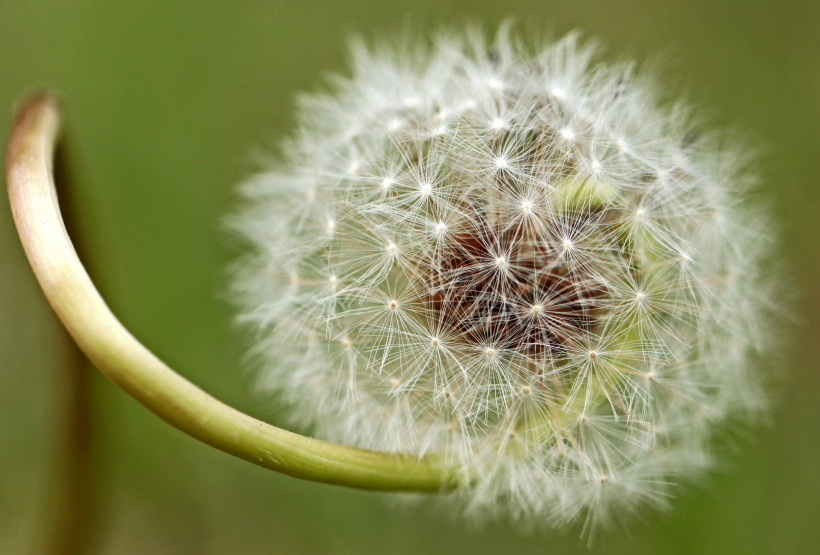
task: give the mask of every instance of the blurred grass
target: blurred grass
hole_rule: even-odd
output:
[[[8,130],[14,103],[35,87],[54,87],[63,95],[80,182],[74,201],[98,281],[116,313],[155,352],[196,383],[231,404],[276,422],[276,413],[249,392],[249,377],[240,369],[241,341],[230,329],[230,310],[221,299],[223,268],[233,252],[219,221],[230,208],[234,185],[251,170],[252,148],[272,144],[290,129],[294,93],[321,85],[325,73],[343,69],[349,34],[378,35],[408,22],[423,30],[467,18],[492,27],[508,15],[538,31],[562,33],[577,27],[602,41],[612,55],[645,58],[667,52],[664,81],[710,109],[717,122],[746,130],[763,149],[764,190],[782,224],[782,251],[802,295],[798,309],[803,322],[785,351],[786,371],[771,429],[757,430],[722,474],[714,474],[704,487],[682,489],[672,513],[605,536],[603,552],[638,554],[820,553],[820,371],[812,348],[820,341],[820,289],[813,287],[820,268],[820,140],[820,2],[754,0],[669,2],[600,0],[571,2],[418,0],[411,4],[369,1],[116,2],[64,0],[0,1],[0,129]],[[99,548],[104,554],[430,553],[586,553],[576,533],[519,535],[502,523],[473,530],[428,509],[397,508],[377,495],[300,482],[264,471],[195,443],[161,422],[100,377],[95,382],[103,446],[104,525]],[[0,553],[28,553],[41,530],[59,397],[57,325],[39,292],[21,251],[4,196],[0,213]]]

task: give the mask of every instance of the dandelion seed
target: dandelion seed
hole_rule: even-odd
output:
[[[504,129],[506,126],[505,121],[499,118],[496,118],[492,120],[491,124],[491,128],[496,131]]]
[[[560,131],[561,136],[565,139],[569,141],[573,141],[575,139],[575,135],[574,131],[568,128],[565,128]]]

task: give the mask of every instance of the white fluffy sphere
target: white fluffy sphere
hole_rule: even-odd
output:
[[[281,393],[291,406],[295,422],[325,439],[378,450],[443,456],[465,470],[465,505],[481,515],[489,509],[560,525],[584,517],[590,525],[648,504],[665,505],[671,483],[693,476],[709,463],[709,436],[728,419],[756,413],[766,401],[748,358],[765,344],[764,323],[770,290],[760,268],[772,233],[765,217],[741,200],[751,180],[737,149],[695,131],[685,106],[659,103],[654,84],[628,66],[596,63],[592,47],[579,45],[575,36],[535,49],[518,45],[503,30],[491,44],[469,31],[456,37],[442,35],[430,49],[408,47],[354,48],[352,78],[335,78],[332,92],[302,98],[296,130],[280,162],[245,185],[246,205],[232,222],[250,244],[250,253],[237,263],[234,284],[243,320],[256,331],[261,387]]]

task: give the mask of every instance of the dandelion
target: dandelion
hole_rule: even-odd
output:
[[[333,92],[303,98],[297,130],[278,166],[255,177],[245,189],[248,205],[233,220],[250,245],[250,254],[237,264],[234,285],[244,321],[256,329],[262,384],[291,401],[294,422],[322,438],[386,452],[438,453],[463,470],[464,484],[455,495],[468,514],[502,514],[561,527],[580,520],[589,530],[647,506],[666,507],[674,483],[694,477],[710,465],[710,438],[726,419],[748,419],[765,408],[765,395],[750,359],[766,346],[770,286],[763,270],[771,239],[757,209],[742,201],[751,178],[740,152],[693,130],[681,107],[665,107],[655,99],[652,82],[628,65],[595,63],[595,49],[572,36],[536,49],[516,43],[504,29],[490,45],[472,30],[462,37],[442,36],[430,51],[356,48],[351,78],[336,80]]]

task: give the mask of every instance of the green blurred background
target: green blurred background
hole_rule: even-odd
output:
[[[820,371],[815,349],[820,342],[820,289],[816,286],[820,263],[820,6],[816,0],[578,1],[417,0],[411,3],[367,1],[154,1],[0,0],[0,126],[3,150],[14,107],[26,91],[52,86],[63,95],[78,181],[73,198],[97,280],[118,316],[152,349],[191,380],[234,406],[277,423],[277,412],[251,393],[249,374],[241,369],[242,340],[230,326],[230,308],[221,297],[225,282],[224,267],[234,251],[219,221],[231,208],[235,184],[253,169],[253,149],[270,146],[291,129],[294,94],[320,86],[326,73],[344,69],[349,35],[375,36],[409,23],[422,31],[467,18],[493,28],[508,15],[537,31],[565,32],[577,28],[604,42],[610,55],[650,58],[662,52],[664,83],[691,96],[719,124],[741,128],[762,146],[763,188],[782,227],[782,255],[794,278],[800,322],[783,351],[786,370],[771,425],[738,442],[739,452],[701,486],[682,489],[671,513],[606,534],[595,551],[617,554],[820,554]],[[150,554],[588,553],[577,532],[522,534],[502,523],[476,528],[453,521],[430,507],[400,507],[378,495],[303,482],[268,472],[201,445],[164,424],[100,376],[94,376],[94,390],[101,458],[98,482],[103,493],[97,548],[101,554]],[[27,554],[43,534],[59,421],[61,335],[26,263],[3,195],[0,210],[0,554]]]

